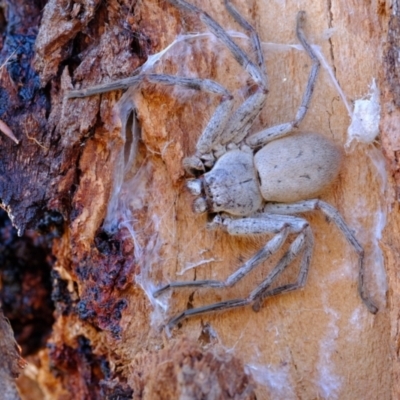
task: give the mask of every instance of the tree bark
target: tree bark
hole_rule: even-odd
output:
[[[11,127],[20,144],[1,136],[0,199],[21,234],[27,228],[40,229],[52,238],[55,320],[47,346],[27,359],[31,367],[24,377],[48,399],[142,398],[147,399],[231,399],[398,398],[400,394],[398,348],[399,282],[397,270],[400,247],[398,201],[399,104],[397,67],[399,14],[389,1],[374,0],[366,5],[346,0],[289,2],[254,1],[233,3],[260,34],[266,59],[269,84],[267,104],[251,131],[293,120],[303,95],[312,63],[303,50],[285,45],[299,43],[295,35],[295,16],[300,9],[307,11],[306,35],[319,49],[327,65],[321,67],[309,111],[297,131],[320,132],[346,150],[340,178],[320,198],[337,208],[365,250],[367,288],[380,310],[376,315],[370,314],[357,294],[358,256],[332,221],[317,212],[305,215],[315,234],[315,247],[306,288],[266,300],[258,314],[249,307],[189,319],[169,333],[164,326],[168,319],[189,307],[196,307],[230,298],[245,298],[283,255],[283,251],[229,290],[177,290],[155,302],[151,295],[154,288],[175,280],[224,279],[261,248],[270,237],[235,238],[219,230],[207,230],[207,216],[192,213],[193,198],[186,189],[182,159],[194,153],[196,141],[219,101],[217,96],[176,87],[149,85],[78,99],[67,99],[68,91],[131,76],[150,57],[174,42],[180,33],[208,32],[197,16],[162,1],[48,1],[43,9],[35,2],[20,15],[26,29],[18,33],[10,15],[19,15],[8,2],[1,60],[13,55],[2,70],[0,96],[7,100],[0,118]],[[235,96],[236,106],[247,96],[249,76],[216,38],[208,34],[180,40],[152,65],[147,61],[146,71],[212,79],[222,84]],[[377,108],[380,103],[380,137],[362,137],[361,128],[356,129],[357,138],[347,147],[351,114],[361,105]],[[228,30],[241,31],[221,2],[192,0]],[[298,262],[282,275],[281,284],[296,280]],[[23,54],[10,45],[17,36],[26,46]],[[363,125],[371,128],[378,121],[371,111]],[[234,38],[251,53],[246,39]],[[374,79],[381,93],[373,91]],[[136,134],[141,134],[135,153]]]
[[[2,356],[0,367],[0,388],[3,400],[19,400],[20,398],[15,380],[19,375],[22,369],[25,365],[25,361],[20,356],[18,347],[15,341],[11,327],[8,320],[4,316],[2,311],[0,308],[0,353]]]

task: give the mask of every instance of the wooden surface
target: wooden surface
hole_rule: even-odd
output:
[[[202,391],[211,398],[254,398],[253,389],[258,399],[328,399],[395,398],[399,395],[398,378],[398,288],[399,220],[396,193],[397,111],[389,90],[382,57],[391,10],[389,4],[376,1],[366,4],[343,0],[286,2],[254,0],[236,6],[259,32],[266,57],[270,88],[267,105],[252,130],[292,120],[300,103],[311,64],[304,51],[267,44],[298,44],[294,32],[297,11],[307,11],[306,33],[312,43],[318,45],[337,82],[350,104],[368,95],[374,78],[382,93],[382,142],[355,143],[347,148],[343,170],[334,186],[321,198],[337,208],[366,250],[366,282],[380,310],[377,315],[370,315],[357,294],[357,256],[333,223],[317,213],[307,216],[315,235],[315,249],[305,289],[267,300],[258,314],[249,307],[187,320],[169,335],[162,328],[168,318],[183,310],[229,298],[244,297],[260,282],[277,259],[268,262],[231,290],[183,290],[162,298],[166,311],[149,296],[154,287],[178,279],[224,279],[263,245],[267,238],[233,238],[222,232],[206,230],[207,216],[196,216],[191,209],[192,198],[185,188],[182,158],[193,153],[195,143],[217,103],[209,94],[147,85],[132,91],[119,104],[120,92],[84,99],[68,100],[61,95],[50,116],[62,134],[65,167],[73,154],[78,165],[74,179],[70,168],[57,179],[58,197],[51,204],[56,207],[62,194],[72,193],[69,218],[64,235],[54,244],[59,279],[66,283],[65,297],[58,302],[57,320],[47,349],[42,350],[36,363],[37,379],[47,399],[92,398],[109,393],[148,399],[199,398]],[[37,45],[37,64],[43,80],[60,79],[61,94],[75,86],[84,87],[129,75],[148,55],[165,49],[181,33],[207,32],[199,20],[163,2],[108,3],[96,9],[90,2],[68,12],[73,21],[79,18],[80,24],[67,25],[72,38],[81,28],[79,61],[59,51],[55,44],[66,45],[53,27],[63,19],[54,0],[47,5]],[[205,37],[183,42],[170,49],[152,71],[215,79],[234,93],[239,105],[248,76],[216,40]],[[344,148],[351,120],[343,100],[326,69],[322,67],[308,114],[298,130],[322,133]],[[118,111],[135,103],[141,132],[137,169],[125,172],[119,162],[127,154]],[[193,1],[229,30],[241,30],[226,13],[221,1]],[[296,274],[295,264],[283,277],[284,282],[292,282]],[[105,218],[114,235],[108,237],[101,226]],[[70,64],[56,77],[57,67],[63,60]],[[123,184],[116,195],[120,178]],[[54,37],[45,33],[49,28]]]

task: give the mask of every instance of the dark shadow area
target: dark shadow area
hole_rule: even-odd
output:
[[[0,209],[0,300],[6,317],[10,320],[17,342],[21,346],[23,356],[35,353],[45,346],[47,338],[51,331],[54,320],[53,315],[54,307],[51,298],[52,287],[51,282],[51,269],[54,261],[51,255],[51,239],[48,235],[44,235],[31,231],[26,231],[22,237],[18,237],[16,229],[12,225],[5,211]]]

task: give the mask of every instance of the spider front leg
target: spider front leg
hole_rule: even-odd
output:
[[[89,88],[74,90],[67,93],[67,98],[80,98],[111,91],[133,87],[146,83],[161,84],[165,86],[170,86],[177,85],[187,88],[219,95],[221,96],[221,100],[209,122],[198,141],[196,147],[197,151],[195,156],[189,157],[184,160],[184,166],[187,172],[192,173],[195,171],[204,171],[204,158],[207,164],[207,155],[211,153],[213,148],[218,141],[218,138],[225,127],[231,112],[233,104],[233,98],[229,91],[219,84],[209,79],[189,78],[164,74],[139,74],[134,76],[115,81],[94,86]]]
[[[311,211],[320,210],[335,223],[344,235],[347,240],[355,250],[359,258],[359,272],[358,289],[360,297],[368,309],[373,314],[377,314],[378,308],[374,303],[365,285],[364,274],[365,274],[364,257],[364,250],[355,237],[347,225],[338,211],[334,207],[327,203],[317,199],[313,200],[307,200],[289,204],[279,204],[269,203],[264,207],[264,211],[269,213],[286,214],[302,213]]]
[[[305,11],[300,11],[297,16],[296,25],[296,34],[303,47],[313,63],[309,76],[306,89],[303,95],[302,101],[299,107],[294,120],[289,122],[274,126],[261,131],[251,136],[246,139],[246,144],[253,148],[261,147],[271,141],[284,136],[291,132],[295,128],[297,127],[304,118],[307,112],[309,106],[320,67],[320,63],[316,54],[309,43],[304,33],[305,15]]]
[[[278,251],[286,241],[288,234],[293,233],[298,235],[287,252],[262,284],[245,299],[238,299],[225,301],[185,311],[170,321],[167,326],[171,327],[184,318],[192,316],[229,308],[235,308],[256,302],[261,303],[264,293],[268,288],[284,270],[300,253],[306,244],[310,255],[312,250],[312,240],[305,240],[313,237],[307,221],[301,218],[290,216],[267,214],[263,214],[253,218],[231,219],[222,219],[218,215],[214,221],[214,225],[221,226],[231,235],[253,235],[271,233],[276,234],[263,248],[224,281],[210,280],[172,282],[154,292],[152,296],[157,297],[167,290],[172,289],[195,287],[218,288],[231,287],[256,267],[267,260],[270,256]],[[308,255],[301,264],[301,269],[296,287],[304,286],[310,260]]]
[[[252,47],[257,59],[257,64],[254,63],[248,55],[235,43],[221,26],[212,18],[202,10],[183,0],[167,0],[172,4],[181,9],[192,12],[197,14],[201,20],[209,29],[229,50],[235,59],[249,74],[254,84],[253,92],[244,102],[232,115],[226,114],[223,116],[230,119],[223,119],[224,129],[217,132],[213,127],[213,121],[211,121],[201,136],[196,146],[196,152],[195,156],[187,158],[185,164],[194,165],[198,164],[199,160],[203,160],[206,167],[212,167],[213,163],[213,159],[212,152],[215,152],[218,158],[224,151],[224,146],[228,144],[238,144],[246,137],[255,119],[259,114],[264,106],[268,91],[268,87],[264,60],[258,35],[254,29],[227,0],[225,3],[227,9],[237,22],[250,33]],[[204,134],[209,130],[212,134]],[[215,114],[215,121],[219,118]]]

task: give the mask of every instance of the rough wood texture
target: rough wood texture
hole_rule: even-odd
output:
[[[400,116],[399,109],[399,81],[396,77],[398,73],[398,58],[393,55],[399,50],[400,42],[400,17],[398,4],[394,3],[389,22],[384,50],[383,68],[380,72],[381,79],[384,83],[382,93],[382,107],[381,134],[383,151],[386,157],[389,175],[394,181],[389,204],[391,212],[386,229],[386,238],[383,248],[387,255],[386,262],[389,281],[390,307],[391,335],[390,339],[392,344],[392,378],[394,383],[392,389],[392,398],[400,397],[400,385],[397,383],[400,375],[399,350],[399,320],[400,300],[399,296],[400,290],[400,283],[398,273],[400,254],[399,234],[400,230],[399,219],[399,207],[398,203],[400,190],[399,161],[400,140],[399,131]]]
[[[1,87],[20,102],[1,116],[12,128],[22,143],[18,146],[1,136],[2,175],[0,181],[0,197],[20,230],[30,226],[49,227],[62,237],[54,240],[56,299],[56,321],[47,347],[31,360],[31,375],[48,399],[132,398],[157,399],[183,398],[236,399],[258,399],[369,398],[387,399],[400,397],[398,347],[399,284],[397,276],[399,249],[398,183],[399,119],[396,70],[398,34],[390,3],[377,0],[364,4],[347,0],[284,2],[260,0],[233,3],[256,28],[264,43],[297,44],[294,32],[296,12],[307,10],[307,35],[321,50],[349,102],[369,94],[369,87],[375,78],[382,93],[381,143],[353,143],[347,151],[341,177],[323,199],[337,207],[366,250],[367,284],[380,309],[377,315],[370,315],[357,294],[357,256],[333,223],[317,213],[308,216],[317,240],[307,286],[300,291],[267,300],[259,313],[245,308],[186,321],[168,337],[161,327],[168,317],[186,308],[246,295],[265,275],[276,259],[261,267],[233,289],[223,291],[203,290],[173,292],[165,314],[145,293],[169,280],[224,278],[261,247],[267,238],[240,239],[206,229],[206,217],[192,214],[191,197],[184,187],[183,157],[192,154],[196,140],[217,103],[216,97],[178,89],[146,85],[130,92],[136,107],[142,138],[136,170],[123,171],[132,140],[130,126],[121,126],[121,116],[129,105],[127,94],[117,108],[121,91],[83,99],[67,100],[66,91],[128,76],[151,54],[162,50],[175,40],[178,33],[207,32],[196,16],[183,13],[163,1],[82,1],[74,4],[59,0],[51,0],[45,6],[36,43],[34,64],[43,89],[36,88],[35,96],[25,106],[9,70],[1,76]],[[247,94],[241,90],[248,77],[218,41],[205,37],[179,43],[169,51],[153,71],[212,78],[229,88],[239,101]],[[265,109],[252,130],[292,120],[300,103],[311,63],[302,50],[264,46],[271,89]],[[299,130],[320,132],[344,147],[350,117],[326,70],[322,68],[308,114]],[[225,11],[222,1],[192,0],[228,29],[240,30]],[[294,281],[296,265],[283,278],[284,282]],[[387,298],[383,258],[388,272],[389,289]],[[181,271],[193,264],[202,265],[179,276]],[[29,19],[32,27],[38,27],[38,19]],[[11,54],[4,43],[2,56]],[[379,254],[378,243],[384,252],[384,258]],[[381,238],[385,217],[387,225]]]
[[[52,139],[51,135],[47,135],[47,123],[46,116],[50,107],[47,91],[40,88],[40,80],[31,63],[34,52],[34,45],[40,19],[40,11],[43,5],[38,1],[17,1],[3,4],[1,14],[3,23],[1,27],[2,35],[0,87],[0,97],[1,101],[0,114],[1,119],[14,131],[20,144],[16,144],[5,136],[1,134],[0,196],[2,207],[8,210],[12,215],[15,223],[22,232],[26,226],[38,226],[40,219],[45,215],[46,201],[49,197],[45,195],[51,178],[49,173],[50,165],[55,159],[53,151],[49,149]]]
[[[0,352],[1,356],[0,371],[0,388],[1,398],[4,400],[19,400],[20,398],[15,380],[20,374],[22,369],[26,366],[26,362],[21,358],[19,349],[13,335],[12,329],[8,320],[4,317],[2,309],[0,307]]]

